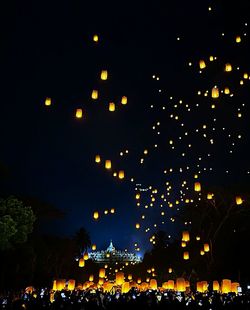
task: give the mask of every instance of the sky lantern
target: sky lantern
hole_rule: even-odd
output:
[[[186,242],[190,241],[190,238],[189,231],[183,231],[182,234],[182,241]]]
[[[93,244],[91,248],[92,248],[93,251],[97,250],[96,249],[96,244]]]
[[[186,242],[184,241],[181,242],[181,247],[186,247]]]
[[[141,284],[142,281],[141,278],[138,278],[137,281],[138,284]]]
[[[79,108],[77,109],[76,110],[75,117],[78,118],[82,118],[83,112],[82,114],[82,110],[83,109]]]
[[[211,62],[214,61],[214,57],[212,56],[210,56],[209,59]]]
[[[212,90],[212,98],[218,98],[219,96],[219,89],[217,87],[213,87]]]
[[[221,292],[226,294],[230,292],[231,292],[231,280],[227,279],[223,279],[221,285]]]
[[[120,170],[118,174],[118,178],[120,179],[124,179],[125,175],[124,170]]]
[[[124,105],[128,104],[127,103],[127,97],[126,96],[122,96],[121,103]]]
[[[225,66],[225,72],[231,72],[232,70],[232,65],[230,63],[226,63]]]
[[[101,80],[107,80],[108,76],[108,71],[106,70],[102,70],[101,73]]]
[[[200,254],[202,257],[205,253],[204,250],[200,250]]]
[[[168,268],[168,273],[172,273],[172,271],[173,271],[171,267]]]
[[[85,252],[83,258],[84,260],[88,260],[89,258],[88,254],[89,253]]]
[[[105,268],[100,268],[99,271],[99,278],[105,278]]]
[[[207,243],[205,243],[204,246],[204,252],[209,252],[210,250],[209,244]]]
[[[185,292],[186,290],[186,283],[184,278],[177,278],[176,281],[176,290],[180,292]]]
[[[96,163],[100,163],[101,162],[101,158],[100,155],[96,155],[95,157],[95,161]]]
[[[129,274],[128,276],[128,280],[131,281],[132,279],[132,274]]]
[[[118,285],[122,285],[124,282],[124,273],[122,272],[117,272],[116,275],[116,284]]]
[[[98,42],[99,40],[99,38],[97,34],[93,35],[93,40],[94,42]]]
[[[111,214],[114,214],[115,213],[115,209],[113,208],[111,208],[110,211]]]
[[[75,280],[74,279],[70,279],[69,281],[68,279],[68,290],[74,290],[75,288]]]
[[[109,105],[109,110],[110,112],[114,112],[115,110],[115,103],[114,102],[110,102]]]
[[[244,79],[248,79],[249,77],[248,73],[244,73],[243,77]]]
[[[93,282],[94,278],[93,274],[92,273],[89,277],[89,281],[92,282]]]
[[[218,281],[214,280],[216,281],[213,281],[213,291],[219,291],[220,290],[220,286]]]
[[[111,161],[112,160],[105,160],[105,168],[107,169],[111,169],[112,166]]]
[[[93,90],[91,96],[92,99],[94,100],[98,99],[98,90]]]
[[[200,236],[196,236],[196,240],[199,241],[200,240]]]
[[[45,102],[45,106],[50,106],[52,101],[50,97],[46,97]]]
[[[202,191],[201,190],[201,186],[200,182],[195,182],[194,186],[194,190],[198,192]]]
[[[79,261],[79,267],[84,267],[85,266],[85,262],[83,258],[80,258]]]
[[[240,36],[236,36],[235,41],[237,42],[235,43],[240,43],[241,41],[241,37]]]
[[[207,193],[207,199],[209,200],[213,199],[214,194],[212,193]]]
[[[99,212],[97,211],[96,210],[93,214],[93,218],[96,220],[100,219],[99,218]]]
[[[200,69],[204,69],[206,66],[205,61],[203,60],[201,60],[200,59],[199,64]]]
[[[157,280],[155,279],[151,279],[149,283],[150,289],[155,290],[157,290],[158,286],[157,285]]]
[[[189,260],[189,252],[187,251],[183,253],[183,259],[185,260]]]
[[[241,205],[243,202],[242,198],[240,196],[236,196],[235,200],[237,205]]]
[[[168,289],[170,290],[174,290],[174,286],[175,286],[174,280],[168,280],[167,284],[168,282]]]
[[[137,201],[138,200],[140,199],[140,193],[137,193],[135,197]]]
[[[225,87],[224,92],[226,95],[230,94],[230,89],[227,87]]]
[[[138,229],[140,228],[140,224],[138,223],[137,222],[135,226],[137,230]]]

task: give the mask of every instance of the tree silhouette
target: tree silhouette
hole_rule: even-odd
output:
[[[89,233],[87,232],[85,228],[81,227],[76,233],[74,237],[74,241],[75,241],[77,248],[80,254],[84,251],[86,251],[91,245],[91,241]]]

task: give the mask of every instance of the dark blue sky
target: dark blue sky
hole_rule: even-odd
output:
[[[166,167],[181,167],[183,160],[163,146],[152,155],[142,170],[137,160],[145,148],[149,148],[156,143],[164,146],[170,138],[180,133],[160,109],[150,110],[151,103],[159,107],[167,104],[171,94],[180,99],[185,97],[188,102],[200,102],[192,93],[201,86],[211,87],[213,81],[220,81],[225,78],[212,69],[203,79],[186,69],[188,61],[198,62],[201,57],[208,57],[211,53],[218,55],[221,64],[227,61],[239,63],[250,71],[248,55],[249,39],[241,49],[230,48],[230,42],[238,32],[243,33],[249,7],[248,1],[237,1],[237,7],[231,6],[225,0],[218,3],[211,1],[181,1],[166,5],[164,1],[153,1],[150,5],[140,2],[136,4],[78,1],[44,1],[12,2],[3,14],[4,28],[0,61],[3,84],[0,119],[1,141],[0,159],[2,175],[2,193],[33,197],[50,204],[65,212],[65,218],[49,224],[43,230],[70,236],[83,225],[89,231],[92,239],[100,247],[105,247],[112,238],[116,246],[132,248],[134,242],[141,242],[143,251],[147,246],[145,234],[136,232],[134,225],[138,216],[134,196],[134,183],[118,181],[94,163],[94,155],[100,153],[106,158],[112,158],[117,165],[125,168],[126,174],[146,186],[152,185],[161,189],[163,182],[162,170]],[[244,119],[240,126],[227,117],[232,110],[218,110],[218,118],[234,132],[244,132],[245,142],[242,146],[244,152],[239,151],[231,158],[226,152],[226,139],[219,130],[214,133],[216,139],[220,140],[212,165],[217,174],[203,176],[208,185],[248,184],[247,170],[249,166],[248,119]],[[206,110],[202,108],[199,112],[181,113],[189,129],[199,125],[206,116]],[[194,148],[188,162],[191,167],[195,164],[197,155],[209,152],[195,136],[190,136]],[[107,111],[107,103],[111,100],[118,102],[123,95],[128,96],[128,104],[113,114]],[[98,223],[92,220],[93,211],[116,207],[116,214],[101,218]],[[156,138],[150,129],[157,119],[162,123],[162,135]],[[81,106],[87,113],[83,120],[74,119],[74,110]],[[100,71],[107,68],[110,75],[106,84],[98,79]],[[100,90],[101,99],[93,103],[90,98],[91,91],[96,88]],[[167,224],[162,228],[172,235],[177,230],[175,226]],[[130,151],[126,161],[119,159],[119,152],[126,149]],[[91,40],[94,33],[99,33],[100,41],[97,46]],[[43,105],[46,97],[52,97],[52,106],[48,108]],[[159,215],[150,214],[148,222],[159,221]],[[239,95],[242,102],[250,95],[244,90]],[[153,73],[161,77],[159,84],[152,80]],[[228,35],[224,42],[219,35],[224,30]],[[209,4],[215,10],[211,13],[207,12]],[[178,182],[179,176],[175,175],[172,182]],[[224,173],[228,166],[231,170],[229,175]],[[157,91],[159,87],[164,91],[161,96]],[[3,171],[8,171],[6,178]],[[207,123],[212,125],[210,118]]]

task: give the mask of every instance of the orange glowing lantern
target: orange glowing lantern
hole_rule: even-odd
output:
[[[97,211],[96,210],[93,214],[93,218],[96,220],[100,219],[99,218],[99,212]]]
[[[112,166],[111,161],[112,160],[105,160],[105,168],[107,169],[111,169]]]
[[[75,288],[75,280],[71,279],[69,280],[68,281],[68,290],[74,290]]]
[[[217,87],[213,87],[212,90],[212,98],[218,98],[219,96],[219,89]]]
[[[121,103],[124,105],[128,104],[127,103],[127,97],[125,96],[123,96],[121,100]]]
[[[203,60],[201,60],[200,59],[199,64],[200,69],[204,69],[206,66],[205,61]]]
[[[170,290],[174,290],[175,285],[174,280],[168,280],[167,284],[168,282],[168,289]]]
[[[79,267],[84,267],[85,266],[85,262],[83,258],[80,258],[79,261]]]
[[[91,96],[92,99],[94,100],[98,99],[98,90],[93,90]]]
[[[232,70],[232,65],[230,63],[226,63],[225,66],[225,71],[227,72],[231,72]]]
[[[94,275],[92,273],[89,277],[89,281],[92,282],[94,281]]]
[[[100,163],[101,162],[101,158],[100,155],[96,155],[95,157],[95,161],[96,163]]]
[[[118,285],[122,285],[124,282],[124,273],[122,272],[117,272],[116,275],[116,284]]]
[[[122,169],[120,172],[119,170],[118,177],[120,179],[124,179],[125,175],[124,171]]]
[[[93,244],[91,248],[92,248],[93,251],[97,250],[96,249],[96,244]]]
[[[182,234],[182,241],[186,242],[190,241],[190,238],[189,231],[183,231]]]
[[[201,186],[200,182],[195,182],[194,186],[194,190],[198,192],[202,191],[201,190]]]
[[[105,278],[105,268],[101,268],[99,271],[99,278]]]
[[[204,252],[209,252],[210,250],[209,244],[207,243],[205,243],[204,246]]]
[[[183,259],[185,260],[189,260],[189,251],[188,253],[187,251],[183,253]]]
[[[220,286],[218,281],[214,280],[216,281],[213,281],[213,291],[219,291],[220,290]]]
[[[239,196],[238,195],[235,199],[237,205],[241,205],[243,202],[242,198]]]
[[[45,100],[45,106],[50,106],[52,101],[50,97],[47,97]]]
[[[83,258],[85,261],[89,259],[88,253],[86,252],[85,251]]]
[[[114,112],[115,110],[115,103],[114,102],[110,102],[109,105],[109,110],[110,112]]]
[[[221,288],[222,293],[226,293],[226,294],[230,292],[231,292],[231,280],[227,279],[223,279],[222,281]]]
[[[107,80],[108,76],[108,71],[106,70],[102,70],[101,73],[101,80]]]
[[[176,281],[176,287],[177,291],[181,292],[185,292],[186,290],[186,286],[185,279],[183,278],[177,278]]]
[[[83,109],[80,108],[76,109],[76,113],[75,114],[76,118],[82,118],[83,112],[82,114],[82,110]]]

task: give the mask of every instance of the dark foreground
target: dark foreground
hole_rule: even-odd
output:
[[[70,310],[110,310],[117,309],[121,310],[142,309],[170,309],[233,309],[250,309],[250,296],[249,292],[238,295],[233,293],[225,294],[221,294],[212,292],[208,293],[181,293],[170,291],[150,291],[140,292],[135,289],[130,290],[127,294],[122,294],[118,291],[110,293],[105,293],[91,289],[84,291],[69,291],[51,292],[46,289],[42,289],[28,293],[23,292],[19,294],[6,294],[0,297],[0,303],[1,309],[19,309],[24,310],[35,309],[56,309],[61,310],[65,309]]]

